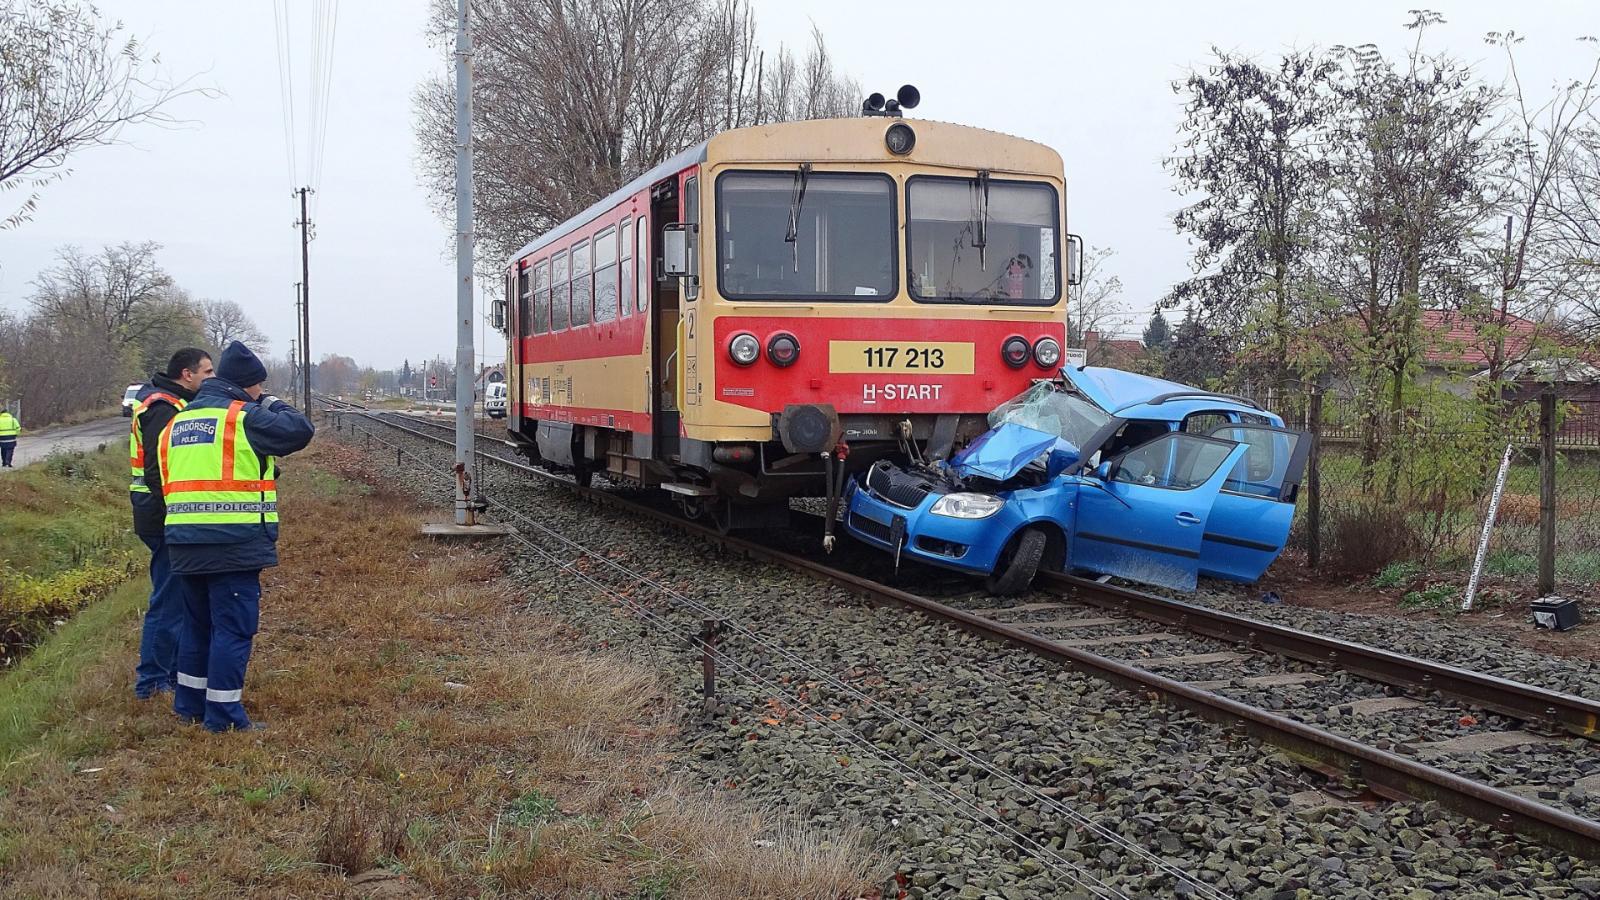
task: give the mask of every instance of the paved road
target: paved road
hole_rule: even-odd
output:
[[[101,444],[126,448],[129,428],[128,419],[119,416],[51,431],[41,435],[33,435],[25,430],[19,439],[14,462],[18,468],[41,460],[56,450],[93,450]]]

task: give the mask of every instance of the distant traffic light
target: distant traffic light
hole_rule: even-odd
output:
[[[429,375],[429,383],[430,387],[437,387],[437,375]]]

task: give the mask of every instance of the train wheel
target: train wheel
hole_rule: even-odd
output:
[[[998,596],[1009,596],[1023,592],[1030,586],[1037,572],[1048,541],[1047,533],[1037,528],[1027,528],[1011,542],[1001,556],[993,572],[986,581],[986,587],[991,594]]]

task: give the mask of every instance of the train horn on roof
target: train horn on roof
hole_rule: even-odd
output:
[[[900,117],[903,110],[915,108],[920,102],[920,92],[913,85],[904,85],[897,91],[895,99],[886,99],[883,94],[874,92],[863,101],[862,116],[877,116]]]

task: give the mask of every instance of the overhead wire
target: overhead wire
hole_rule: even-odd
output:
[[[887,710],[886,715],[910,731],[1009,785],[1018,792],[1032,797],[1040,806],[1051,810],[1110,844],[1122,848],[1152,868],[1194,888],[1193,895],[1218,900],[1224,900],[1229,896],[1097,821],[980,758],[909,718]],[[727,628],[800,669],[809,671],[815,678],[865,705],[874,705],[873,698],[778,644],[766,640],[737,622],[728,620],[722,611],[714,609],[648,576],[633,570],[602,554],[596,553],[536,520],[488,497],[488,502],[578,553],[652,589],[703,617],[725,621]]]
[[[274,0],[273,5],[276,62],[278,68],[280,95],[280,113],[285,143],[286,162],[291,188],[299,185],[295,139],[297,130],[295,122],[292,55],[292,35],[289,31],[289,14],[283,0]]]

